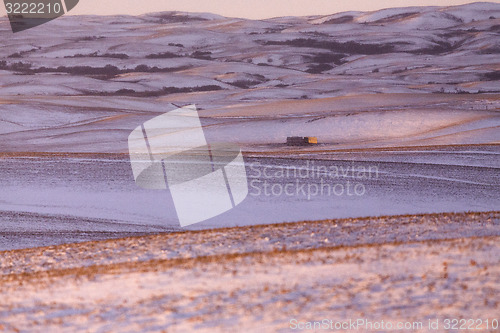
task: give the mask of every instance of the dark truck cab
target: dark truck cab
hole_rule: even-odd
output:
[[[295,137],[287,137],[286,144],[289,146],[304,146],[311,145],[319,143],[318,142],[316,137],[297,137],[293,136]]]

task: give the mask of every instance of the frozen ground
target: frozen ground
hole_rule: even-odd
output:
[[[498,69],[500,3],[475,3],[461,6],[397,8],[366,13],[361,12],[309,17],[279,18],[259,21],[190,13],[168,12],[145,15],[139,17],[109,16],[64,17],[37,28],[18,34],[12,34],[6,18],[0,18],[0,60],[6,61],[0,68],[0,96],[32,95],[47,96],[103,94],[135,96],[139,93],[166,95],[162,87],[185,87],[216,86],[221,88],[220,94],[207,93],[199,96],[202,108],[231,105],[237,102],[308,98],[313,99],[367,93],[498,93]],[[101,70],[82,69],[75,71],[77,66],[87,66]],[[170,96],[170,100],[183,100],[181,96]]]
[[[335,218],[441,212],[488,211],[500,208],[498,171],[500,166],[500,152],[497,145],[436,148],[419,148],[420,150],[333,152],[325,155],[307,153],[305,157],[292,152],[292,156],[266,157],[247,157],[245,161],[250,188],[248,197],[237,208],[187,229],[199,229]],[[134,182],[128,157],[119,155],[63,154],[6,154],[0,157],[0,171],[4,176],[0,181],[2,191],[0,195],[1,211],[0,250],[29,247],[160,232],[179,231],[180,227],[170,193],[166,191],[143,190]]]
[[[6,18],[0,18],[0,152],[74,152],[125,153],[127,135],[139,124],[178,105],[198,104],[208,141],[237,143],[247,152],[272,151],[290,135],[316,135],[322,144],[319,150],[437,145],[459,145],[499,143],[500,13],[500,3],[475,3],[456,7],[418,7],[390,9],[367,13],[351,12],[325,16],[282,18],[256,21],[203,14],[171,12],[150,14],[137,17],[120,16],[98,17],[64,17],[23,33],[11,34]]]
[[[182,332],[188,331],[207,332],[290,332],[295,320],[301,323],[326,320],[341,321],[363,319],[373,322],[421,322],[424,326],[420,331],[427,331],[428,320],[439,319],[439,328],[433,332],[445,332],[445,319],[482,318],[482,331],[494,332],[485,326],[485,320],[499,319],[499,258],[500,216],[498,212],[485,213],[443,214],[321,221],[168,234],[3,252],[0,258],[0,330],[21,332],[45,331]]]
[[[180,105],[196,103],[200,108],[209,141],[236,142],[247,151],[268,151],[291,135],[316,135],[325,149],[499,143],[500,3],[475,3],[461,6],[399,8],[367,13],[342,13],[320,17],[280,18],[256,21],[201,14],[169,12],[133,17],[65,17],[19,34],[11,34],[6,18],[0,18],[0,152],[83,152],[122,153],[126,151],[126,137],[138,124]]]
[[[246,153],[259,152],[283,152],[287,135],[316,136],[321,144],[316,148],[321,151],[330,150],[442,145],[498,144],[500,140],[499,94],[466,95],[426,94],[365,94],[342,97],[321,98],[308,100],[285,100],[275,101],[264,98],[260,102],[238,103],[221,108],[203,109],[199,111],[208,142],[229,142],[239,144]],[[166,98],[106,97],[53,97],[14,96],[4,99],[0,109],[0,152],[58,152],[127,153],[127,137],[135,127],[156,116],[176,108]],[[216,92],[215,96],[207,92],[201,95],[175,94],[176,98],[183,98],[186,105],[189,100],[203,104],[203,100],[222,99],[226,101],[226,92]]]
[[[246,332],[289,331],[290,321],[345,320],[363,318],[374,321],[423,321],[440,319],[442,332],[445,318],[498,319],[500,171],[500,3],[476,3],[452,7],[413,7],[309,17],[291,17],[257,21],[191,13],[157,13],[140,16],[65,17],[23,33],[11,34],[6,18],[0,18],[0,308],[0,331],[27,332],[91,331]],[[181,231],[169,191],[140,190],[134,183],[127,154],[127,137],[134,128],[159,114],[196,102],[208,142],[231,142],[242,147],[251,188],[249,197],[233,211]],[[318,136],[319,144],[313,147],[285,147],[286,136]],[[287,185],[292,195],[280,193]],[[318,192],[324,186],[334,193]],[[302,174],[286,173],[291,170],[302,170]]]
[[[0,250],[180,230],[169,192],[140,190],[134,183],[127,155],[127,136],[138,125],[179,105],[197,103],[208,142],[232,142],[242,147],[251,183],[250,196],[236,210],[192,227],[196,229],[331,218],[441,212],[486,211],[499,209],[500,132],[498,62],[500,5],[489,2],[463,6],[395,9],[369,13],[346,13],[320,17],[286,18],[256,21],[197,14],[161,13],[135,17],[69,17],[13,36],[5,19],[1,19],[0,78]],[[273,172],[300,167],[313,170],[317,166],[338,168],[338,176],[279,177]],[[317,136],[320,144],[315,147],[286,147],[283,143],[291,135]],[[323,182],[342,195],[314,193]],[[341,171],[364,168],[361,179]],[[296,193],[286,196],[279,190],[290,184]],[[357,185],[362,195],[349,195],[347,187]],[[264,170],[274,174],[266,178]]]

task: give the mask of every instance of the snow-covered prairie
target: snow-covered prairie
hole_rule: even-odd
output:
[[[352,12],[323,16],[272,19],[256,21],[210,15],[172,12],[151,14],[138,17],[117,16],[103,17],[64,17],[37,28],[16,34],[11,33],[5,18],[0,18],[0,136],[0,152],[81,152],[124,153],[127,134],[141,122],[181,105],[196,103],[200,107],[209,140],[238,143],[247,151],[274,150],[269,144],[283,143],[288,135],[314,135],[327,149],[499,143],[499,138],[500,5],[490,2],[451,7],[419,7],[388,9],[370,13]]]
[[[349,12],[323,16],[278,18],[257,21],[206,14],[167,12],[140,16],[64,17],[23,33],[11,34],[6,17],[0,20],[0,331],[25,332],[93,331],[106,332],[260,332],[293,331],[293,320],[303,323],[321,320],[421,321],[440,320],[441,326],[432,332],[445,331],[444,319],[499,320],[500,104],[500,3],[476,3],[461,6],[395,8],[372,12]],[[131,131],[146,121],[171,110],[196,103],[208,143],[234,143],[242,148],[250,188],[248,197],[232,211],[181,230],[170,191],[143,190],[135,184],[128,156],[127,138]],[[288,136],[316,136],[320,144],[303,148],[284,145]]]
[[[396,331],[449,332],[445,328],[446,320],[474,319],[475,326],[486,332],[496,332],[491,327],[492,321],[498,320],[499,258],[500,217],[498,213],[469,213],[465,214],[445,214],[323,221],[169,234],[5,252],[0,259],[0,329],[8,331],[33,332],[76,332],[99,331],[128,332],[294,332],[296,323],[331,321],[338,322],[362,319],[395,325],[399,322],[422,323],[422,328]],[[374,331],[362,326],[345,331]],[[432,330],[427,328],[429,320],[440,324]]]
[[[499,206],[498,189],[500,185],[498,166],[500,152],[496,146],[462,146],[447,148],[425,148],[391,151],[360,151],[312,152],[305,156],[293,154],[277,158],[247,157],[245,162],[249,186],[249,194],[242,204],[225,213],[185,229],[191,230],[333,218],[469,211],[486,211],[497,210]],[[12,249],[161,232],[181,231],[171,194],[168,190],[147,190],[139,188],[134,182],[129,160],[124,156],[82,154],[78,155],[31,154],[17,155],[0,155],[0,169],[4,177],[0,179],[2,214],[0,237],[0,250]],[[318,172],[325,169],[333,171],[328,173]]]
[[[16,35],[10,32],[5,18],[0,19],[0,161],[1,183],[0,209],[3,213],[0,248],[5,249],[179,229],[169,192],[144,191],[135,186],[127,157],[127,137],[132,130],[149,119],[182,105],[197,103],[207,142],[235,143],[242,147],[252,187],[248,199],[234,211],[193,227],[205,228],[314,219],[457,211],[486,211],[500,208],[497,192],[500,163],[499,4],[478,3],[453,7],[418,7],[390,9],[367,13],[353,12],[324,16],[268,19],[259,21],[189,13],[155,13],[141,16],[65,17]],[[266,186],[278,188],[299,180],[307,186],[321,186],[320,179],[267,179],[259,173],[286,167],[313,169],[309,162],[328,167],[377,168],[377,178],[357,179],[343,176],[325,179],[330,186],[363,185],[363,196],[308,195],[299,189],[295,195],[265,194]],[[285,147],[287,136],[316,136],[320,144],[314,147]]]

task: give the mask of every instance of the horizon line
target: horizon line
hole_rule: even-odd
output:
[[[115,17],[119,16],[132,17],[140,17],[154,14],[167,13],[203,14],[207,14],[211,15],[220,16],[221,18],[250,20],[259,21],[293,17],[304,17],[329,16],[339,14],[352,12],[369,13],[392,9],[419,8],[445,8],[460,7],[478,4],[485,4],[500,5],[500,0],[496,1],[474,1],[462,4],[448,5],[419,5],[405,6],[385,7],[373,10],[345,10],[323,14],[293,15],[272,16],[264,18],[254,18],[238,16],[226,16],[215,12],[205,11],[168,10],[158,11],[154,11],[137,14],[118,13],[116,14],[72,14],[73,10],[66,13],[67,16],[78,17]],[[3,15],[2,18],[8,18],[8,15]]]

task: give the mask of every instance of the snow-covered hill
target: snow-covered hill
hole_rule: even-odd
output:
[[[488,3],[474,3],[468,5],[449,7],[416,7],[387,9],[368,13],[350,12],[321,17],[280,18],[261,21],[227,18],[209,14],[195,14],[174,12],[156,13],[135,17],[122,16],[110,17],[65,17],[35,29],[18,34],[12,34],[5,18],[0,20],[0,34],[1,38],[0,59],[4,61],[0,91],[1,95],[24,94],[22,88],[34,78],[11,77],[10,73],[36,74],[50,79],[58,72],[57,81],[48,85],[60,87],[60,94],[68,94],[67,88],[74,88],[76,95],[100,92],[116,93],[118,81],[122,87],[140,92],[159,89],[154,76],[136,78],[128,73],[136,72],[169,70],[182,73],[188,80],[169,80],[170,75],[165,74],[163,86],[190,86],[213,84],[225,89],[252,90],[275,88],[292,90],[295,97],[307,96],[311,98],[326,94],[344,95],[343,81],[356,81],[356,87],[348,87],[349,91],[384,92],[390,87],[409,92],[438,92],[442,88],[446,91],[488,92],[500,90],[491,83],[487,75],[499,69],[500,35],[500,4]],[[68,67],[83,66],[102,68],[108,65],[116,66],[118,70],[109,69],[107,81],[102,81],[83,71],[78,75],[92,78],[88,80],[74,79],[72,70],[56,69],[60,66]],[[242,74],[228,85],[217,82],[218,76],[234,72]],[[45,94],[43,89],[29,93]],[[313,84],[322,80],[321,89]],[[323,81],[334,78],[334,82]],[[248,77],[258,75],[258,79]]]
[[[324,16],[278,18],[258,21],[207,14],[172,12],[155,13],[139,16],[99,16],[64,17],[34,29],[13,35],[6,18],[0,19],[0,133],[0,151],[126,151],[123,142],[127,132],[155,112],[164,112],[174,107],[169,102],[177,104],[197,103],[209,124],[216,123],[213,139],[235,141],[254,150],[256,144],[279,143],[289,134],[315,134],[322,142],[339,144],[343,147],[408,145],[419,144],[459,144],[500,142],[498,117],[500,85],[500,3],[474,3],[455,7],[415,7],[386,9],[374,12],[347,12]],[[399,114],[383,112],[400,110]]]

